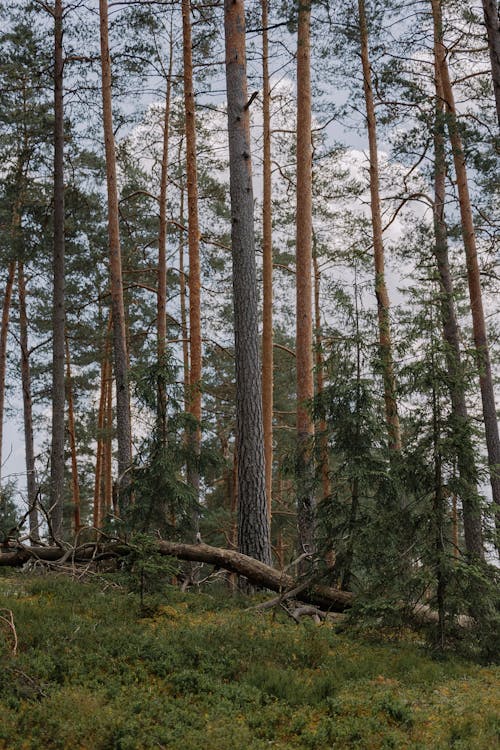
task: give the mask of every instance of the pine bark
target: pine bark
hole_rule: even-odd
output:
[[[314,393],[313,362],[312,279],[312,157],[311,112],[310,51],[310,30],[311,2],[306,0],[299,4],[297,50],[297,119],[296,150],[297,154],[296,247],[296,334],[297,418],[297,519],[300,551],[314,552],[315,547],[315,505],[312,442],[314,429],[310,408]]]
[[[38,513],[36,505],[37,493],[33,427],[31,380],[29,357],[28,332],[28,321],[26,307],[26,292],[24,266],[20,259],[18,265],[19,328],[20,332],[21,366],[21,377],[23,400],[26,475],[27,496],[28,500],[30,537],[36,543],[39,539],[39,526]]]
[[[74,411],[73,384],[71,372],[70,354],[68,338],[66,336],[65,346],[66,368],[66,386],[68,410],[68,431],[70,442],[72,490],[73,522],[74,532],[76,536],[81,528],[81,510],[77,455]]]
[[[485,23],[488,39],[488,44],[491,64],[494,93],[499,128],[500,130],[500,22],[498,5],[497,0],[482,0]]]
[[[60,539],[63,531],[64,481],[65,458],[64,454],[65,432],[65,242],[64,223],[65,219],[64,176],[64,118],[63,95],[63,21],[62,0],[55,0],[54,10],[55,44],[54,71],[54,198],[53,221],[54,225],[53,252],[53,346],[52,369],[52,423],[50,473],[50,515],[52,532],[55,538]]]
[[[195,103],[193,83],[192,38],[190,14],[190,0],[182,0],[183,46],[186,151],[187,196],[188,200],[188,239],[189,261],[189,303],[190,355],[190,387],[189,391],[190,403],[189,411],[193,418],[194,423],[191,428],[189,439],[191,457],[188,463],[188,481],[194,490],[198,501],[200,483],[199,470],[199,460],[201,445],[201,383],[202,361],[201,318],[201,275],[199,245],[198,190]],[[193,520],[193,533],[195,537],[198,527],[198,515],[196,511]]]
[[[7,345],[8,333],[10,318],[10,310],[16,265],[16,261],[12,260],[9,264],[2,307],[2,313],[0,333],[0,504],[1,502],[1,475],[3,466],[2,462],[3,458],[3,434],[4,412],[5,397],[6,377]]]
[[[266,496],[268,521],[271,525],[272,509],[273,444],[273,259],[272,236],[272,188],[271,165],[271,129],[270,106],[270,86],[268,56],[268,0],[262,0],[262,60],[263,82],[263,199],[262,210],[263,232],[262,246],[263,254],[263,321],[262,344],[262,389]]]
[[[364,0],[358,0],[359,21],[364,92],[369,146],[369,157],[371,212],[375,273],[375,289],[377,304],[380,360],[384,385],[385,414],[388,436],[389,450],[397,452],[401,451],[401,434],[397,403],[390,321],[390,302],[385,277],[385,264],[379,183],[378,154],[376,122],[368,41],[368,28]]]
[[[483,557],[483,547],[480,502],[477,487],[477,470],[470,432],[470,422],[466,401],[464,371],[460,348],[460,334],[454,300],[454,291],[449,259],[446,221],[445,217],[446,183],[445,124],[444,100],[439,70],[435,70],[436,95],[436,108],[434,130],[434,203],[433,207],[435,240],[434,251],[440,281],[440,311],[444,338],[446,345],[446,361],[454,427],[456,438],[457,465],[461,483],[461,493],[466,551],[470,556]]]
[[[460,210],[462,233],[466,258],[468,285],[479,379],[492,494],[497,516],[497,533],[500,525],[500,444],[492,373],[482,296],[476,239],[470,199],[465,156],[461,137],[458,126],[454,96],[449,74],[446,52],[443,39],[442,13],[440,0],[431,0],[434,23],[434,50],[436,67],[439,72],[447,114],[447,123],[450,142],[452,146]]]
[[[108,216],[108,231],[111,285],[111,296],[113,327],[113,341],[116,389],[116,401],[118,480],[118,490],[124,490],[129,483],[128,472],[132,464],[131,443],[131,425],[126,326],[122,274],[122,264],[120,242],[116,159],[112,112],[111,73],[108,32],[108,5],[106,0],[99,0],[103,116],[107,186]]]
[[[321,323],[320,302],[320,285],[321,277],[316,252],[313,252],[314,290],[315,326],[315,358],[316,380],[316,394],[320,399],[324,390],[324,380],[325,372]],[[326,419],[323,416],[319,421],[318,425],[319,437],[319,463],[321,483],[321,499],[329,498],[330,492],[329,463],[328,450],[328,440]]]
[[[230,170],[231,226],[236,375],[236,437],[238,449],[238,545],[240,551],[267,564],[271,563],[271,547],[266,503],[262,411],[261,374],[259,359],[257,291],[254,236],[253,196],[250,142],[249,111],[247,86],[244,1],[240,0],[225,0],[225,47]]]
[[[160,366],[165,365],[167,332],[166,317],[167,287],[167,268],[166,255],[167,233],[167,195],[169,152],[169,127],[171,103],[172,74],[173,62],[173,36],[171,27],[170,34],[169,57],[169,64],[166,83],[165,108],[163,131],[163,142],[160,185],[159,214],[158,288],[157,301],[157,346],[158,362]],[[167,413],[166,386],[164,376],[161,372],[158,379],[158,414],[160,433],[163,445],[167,443]]]

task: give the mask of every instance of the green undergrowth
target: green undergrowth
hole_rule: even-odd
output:
[[[296,623],[284,616],[247,611],[248,600],[234,599],[226,592],[211,593],[183,592],[168,586],[146,611],[140,608],[138,595],[105,584],[104,580],[91,584],[53,576],[28,577],[19,573],[0,576],[0,615],[13,615],[18,642],[17,654],[13,654],[13,634],[4,620],[0,626],[0,748],[7,750],[146,750],[157,748],[192,750],[256,750],[267,748],[321,750],[328,748],[374,750],[390,748],[488,750],[500,744],[500,700],[497,668],[478,665],[450,655],[437,660],[410,633],[392,641],[385,632],[376,640],[337,632],[332,624]]]

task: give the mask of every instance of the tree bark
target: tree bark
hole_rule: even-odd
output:
[[[160,554],[189,561],[204,563],[228,570],[248,579],[253,585],[284,593],[297,587],[297,582],[290,576],[264,563],[237,551],[214,547],[203,544],[185,544],[163,540],[158,540],[155,545]],[[343,611],[351,606],[354,598],[352,593],[317,584],[313,584],[298,593],[296,598],[308,603],[336,611]],[[54,562],[64,557],[64,552],[58,547],[41,547],[30,549],[19,549],[9,552],[0,553],[0,566],[10,566],[21,565],[31,558]],[[129,554],[132,548],[119,544],[101,545],[97,552],[97,558]],[[93,545],[85,545],[70,558],[76,561],[89,559],[96,550]]]
[[[488,44],[491,63],[493,85],[496,107],[499,128],[500,130],[500,23],[498,5],[497,0],[482,0],[485,23],[488,39]]]
[[[320,307],[320,283],[321,277],[318,265],[316,252],[314,250],[313,255],[314,288],[315,326],[316,392],[317,396],[321,398],[324,388],[324,365]],[[330,492],[329,463],[327,425],[326,420],[322,417],[319,421],[318,425],[319,437],[319,459],[321,483],[321,499],[329,498]]]
[[[236,435],[238,455],[238,543],[240,551],[267,564],[271,562],[270,537],[266,503],[262,411],[261,378],[259,358],[257,292],[254,239],[253,195],[250,145],[249,110],[247,87],[244,2],[240,0],[225,0],[225,41],[229,150],[230,164],[231,226],[236,375]]]
[[[2,313],[0,333],[0,504],[2,500],[1,485],[1,481],[3,453],[3,434],[4,412],[6,377],[7,350],[8,328],[9,330],[11,300],[15,274],[16,264],[16,260],[11,260],[9,264],[2,308]]]
[[[466,403],[464,371],[460,348],[460,335],[454,300],[454,292],[448,252],[447,229],[444,212],[446,196],[445,184],[446,180],[445,125],[444,101],[439,68],[435,69],[436,96],[436,108],[434,130],[434,201],[433,209],[435,242],[434,251],[440,282],[440,311],[444,337],[446,344],[446,361],[456,443],[457,465],[461,482],[461,495],[463,512],[465,543],[468,554],[482,558],[484,556],[482,534],[480,501],[477,489],[477,479],[478,475],[470,433],[470,422]]]
[[[473,327],[473,333],[479,377],[485,433],[493,501],[496,507],[497,533],[500,527],[500,444],[492,373],[482,296],[476,239],[469,193],[466,164],[462,141],[458,127],[454,97],[450,79],[443,37],[442,14],[440,0],[431,0],[434,23],[434,50],[436,67],[439,71],[446,107],[448,132],[452,148],[457,183],[463,239],[466,259],[469,294]]]
[[[19,260],[18,266],[19,327],[20,331],[21,366],[21,377],[23,400],[26,474],[27,482],[27,494],[29,514],[29,527],[31,539],[36,543],[39,539],[39,524],[36,504],[38,489],[37,490],[33,429],[31,382],[28,339],[28,323],[26,307],[26,293],[24,269],[23,261]]]
[[[66,336],[65,346],[66,368],[66,385],[68,408],[68,430],[70,441],[71,463],[72,487],[73,522],[75,535],[78,534],[81,524],[81,514],[80,493],[78,475],[75,424],[74,413],[73,386],[71,372],[70,354],[68,338]]]
[[[297,63],[297,119],[296,150],[297,154],[296,215],[296,346],[297,408],[297,520],[300,551],[314,552],[315,546],[315,507],[312,441],[314,429],[311,413],[311,402],[314,396],[313,361],[312,284],[312,156],[310,58],[310,28],[311,0],[300,0],[298,14]]]
[[[188,462],[188,481],[194,490],[198,501],[200,484],[199,469],[199,460],[201,445],[201,382],[202,360],[201,317],[201,276],[199,246],[198,192],[195,101],[193,83],[192,42],[190,12],[191,0],[182,0],[183,44],[185,123],[186,145],[186,159],[188,215],[189,283],[190,371],[189,410],[194,422],[191,428],[189,439],[191,456]],[[198,529],[198,512],[195,511],[193,519],[193,539]]]
[[[52,422],[50,472],[50,513],[52,532],[57,539],[61,539],[63,528],[65,455],[64,457],[65,429],[65,242],[64,153],[63,62],[63,19],[62,0],[55,0],[54,11],[54,31],[55,46],[54,69],[54,198],[53,221],[54,225],[53,268],[53,346],[52,369]]]
[[[112,114],[111,69],[108,34],[108,5],[106,0],[99,0],[102,90],[108,208],[108,232],[109,242],[114,359],[115,365],[117,436],[118,449],[117,453],[118,465],[118,489],[124,490],[129,484],[128,472],[132,464],[130,398],[129,391],[127,343],[122,273],[122,264],[120,242],[118,200],[115,145]]]
[[[401,450],[401,434],[397,403],[390,324],[390,303],[385,278],[385,263],[379,187],[378,152],[375,113],[368,42],[368,28],[364,0],[358,0],[361,53],[367,125],[369,145],[371,213],[375,271],[375,289],[377,304],[380,360],[384,385],[385,414],[388,436],[389,450],[398,452]]]
[[[167,332],[166,317],[167,283],[166,245],[167,241],[167,196],[169,149],[169,130],[173,59],[173,35],[171,24],[169,51],[169,64],[166,83],[165,108],[163,132],[163,144],[161,168],[159,209],[158,293],[157,298],[157,346],[158,362],[160,366],[165,365]],[[166,386],[164,374],[160,373],[158,380],[158,415],[160,434],[164,448],[167,442],[167,413]]]
[[[263,321],[262,344],[262,387],[264,444],[266,500],[269,526],[271,526],[272,510],[273,445],[273,281],[272,215],[271,140],[270,101],[270,87],[268,57],[268,0],[262,0],[262,61],[263,83],[263,198],[262,211],[263,233],[262,245],[263,255]]]

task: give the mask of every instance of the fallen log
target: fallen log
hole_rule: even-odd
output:
[[[157,540],[154,545],[160,554],[188,561],[204,563],[232,572],[244,577],[253,585],[281,593],[297,588],[302,589],[295,597],[305,603],[336,612],[342,612],[353,604],[353,594],[323,585],[312,583],[303,588],[293,577],[246,555],[232,550],[214,547],[201,543],[192,545],[162,540]],[[133,552],[133,547],[123,543],[109,543],[107,544],[88,544],[72,549],[62,549],[58,547],[15,547],[8,551],[0,552],[0,566],[20,566],[32,559],[55,564],[62,561],[79,563],[113,557],[122,557]]]

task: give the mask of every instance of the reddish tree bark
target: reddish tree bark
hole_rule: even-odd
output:
[[[436,68],[439,72],[446,107],[448,132],[453,152],[461,220],[462,234],[466,258],[468,285],[479,379],[492,494],[497,514],[497,533],[500,526],[500,444],[491,364],[482,297],[476,238],[469,192],[466,163],[462,141],[458,126],[454,96],[447,61],[447,53],[443,38],[442,12],[440,0],[431,0],[434,23],[434,51]]]
[[[263,232],[262,246],[263,256],[263,322],[262,345],[262,390],[266,496],[268,520],[271,525],[272,509],[273,443],[273,299],[273,259],[272,236],[272,200],[270,91],[268,55],[268,0],[262,0],[262,61],[263,83],[263,199],[262,210]]]
[[[488,43],[492,72],[492,76],[498,123],[500,129],[500,20],[497,0],[482,0],[485,23],[488,39]]]
[[[375,272],[375,290],[377,302],[380,359],[384,384],[385,415],[388,435],[389,448],[393,451],[401,451],[401,435],[397,404],[390,324],[390,303],[385,278],[385,264],[379,184],[378,154],[375,111],[372,87],[371,65],[369,55],[367,19],[364,0],[358,0],[359,23],[365,104],[369,145],[369,156],[371,211]]]
[[[80,493],[78,475],[75,425],[74,412],[73,387],[71,371],[70,354],[68,338],[66,337],[65,345],[66,367],[66,387],[68,407],[68,430],[70,441],[71,463],[72,488],[73,521],[74,529],[74,533],[77,534],[81,526],[81,514]]]
[[[310,29],[311,1],[305,0],[299,4],[297,50],[297,146],[296,257],[296,338],[297,412],[297,516],[299,543],[302,551],[312,552],[315,547],[315,506],[312,443],[314,428],[310,409],[314,393],[313,364],[312,277],[312,157],[311,112],[310,51]]]
[[[195,101],[193,85],[192,40],[190,13],[191,0],[182,0],[183,43],[186,158],[188,210],[189,285],[190,373],[190,412],[195,423],[192,427],[189,438],[192,457],[188,464],[188,480],[195,491],[197,500],[199,493],[199,459],[201,444],[201,384],[202,362],[201,317],[201,274],[199,248],[198,190],[196,136]],[[195,536],[198,526],[198,516],[196,512],[193,521],[193,532]]]

